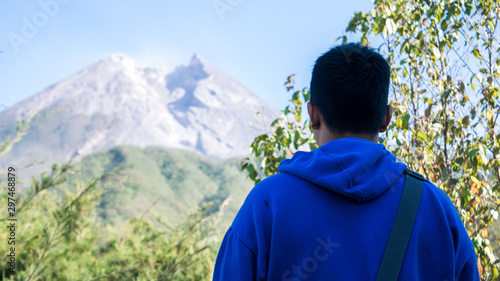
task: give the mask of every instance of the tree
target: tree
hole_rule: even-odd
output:
[[[490,243],[495,243],[498,250],[499,239],[488,233],[488,227],[497,220],[500,207],[500,136],[497,121],[499,113],[499,86],[500,46],[497,29],[500,0],[463,0],[457,1],[435,0],[375,1],[373,10],[366,14],[359,12],[354,14],[345,31],[357,37],[364,46],[378,41],[373,47],[386,56],[391,68],[391,79],[390,102],[394,109],[393,118],[384,138],[378,138],[397,158],[432,181],[450,197],[458,211],[473,242],[477,255],[482,280],[492,280],[497,279],[500,262]],[[308,145],[311,150],[316,148],[309,120],[302,121],[302,104],[309,101],[309,90],[294,91],[293,76],[287,78],[287,90],[293,92],[291,104],[285,108],[281,117],[272,122],[272,132],[258,136],[251,145],[252,155],[242,161],[241,166],[255,183],[268,176],[276,173],[279,162],[291,156],[302,145]],[[348,42],[347,36],[341,36],[336,41]]]

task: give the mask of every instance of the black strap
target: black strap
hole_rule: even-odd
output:
[[[421,175],[411,170],[406,169],[405,184],[392,229],[385,250],[376,281],[397,281],[406,251],[413,227],[420,202],[423,186],[423,181],[426,179]]]

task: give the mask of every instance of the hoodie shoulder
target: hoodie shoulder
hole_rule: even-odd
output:
[[[424,189],[428,194],[428,200],[432,201],[434,205],[438,206],[448,215],[452,215],[455,220],[458,215],[458,212],[450,198],[443,190],[438,187],[433,183],[427,179],[425,179],[424,184]]]
[[[447,232],[453,243],[453,249],[456,259],[456,271],[455,273],[458,277],[463,267],[467,266],[471,255],[475,257],[475,251],[473,245],[462,220],[457,210],[449,196],[444,191],[428,180],[425,180],[421,203],[422,213],[422,218],[430,218],[440,225],[442,233],[446,233]]]
[[[255,200],[262,200],[269,199],[275,196],[279,196],[287,192],[293,187],[297,187],[299,182],[308,184],[306,183],[308,182],[304,180],[291,174],[282,173],[278,173],[270,176],[264,179],[252,188],[247,197],[246,201],[255,202]]]

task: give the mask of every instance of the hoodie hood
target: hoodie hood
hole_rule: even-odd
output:
[[[365,139],[349,137],[330,141],[311,152],[297,151],[291,159],[282,160],[278,168],[278,172],[291,174],[334,192],[350,197],[360,202],[365,202],[376,198],[390,188],[403,173],[407,167],[406,163],[396,162],[396,157],[389,152],[383,144],[377,144]]]

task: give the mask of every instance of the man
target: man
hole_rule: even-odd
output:
[[[318,58],[313,70],[310,88],[311,100],[307,107],[318,148],[311,152],[297,151],[292,158],[282,161],[278,169],[279,174],[268,177],[253,188],[226,234],[217,257],[213,280],[248,280],[375,280],[377,275],[403,190],[407,165],[399,162],[378,140],[378,132],[385,132],[392,117],[392,108],[388,103],[390,68],[383,56],[362,45],[351,43],[335,47]],[[456,210],[447,195],[429,181],[425,179],[415,221],[399,275],[399,280],[451,281],[456,280],[480,280],[475,253],[472,243]]]

